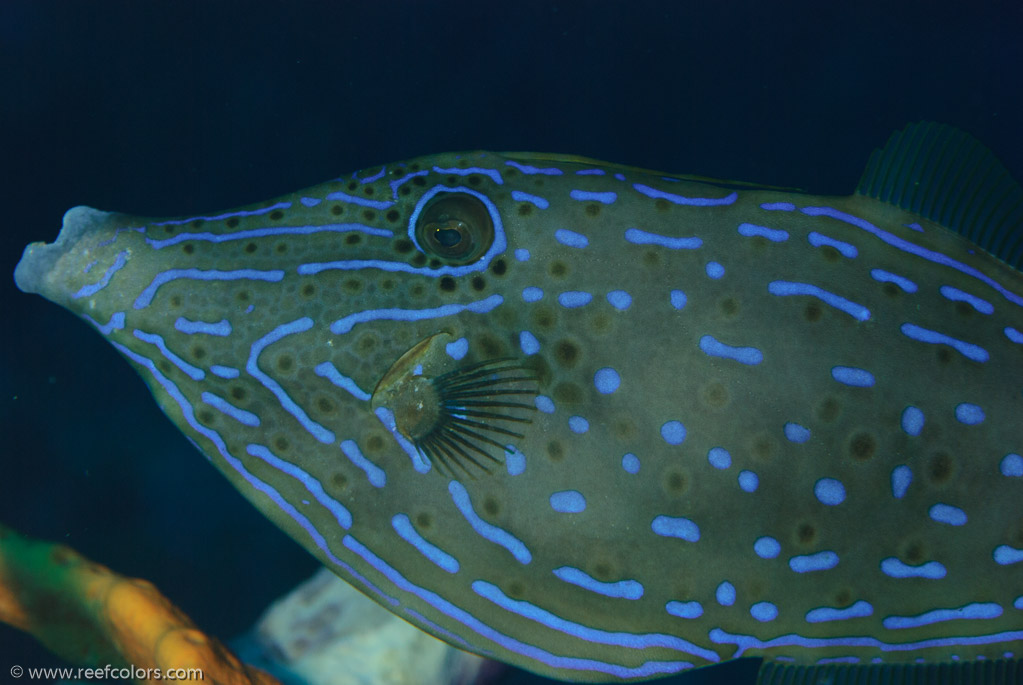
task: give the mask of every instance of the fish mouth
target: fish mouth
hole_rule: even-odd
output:
[[[382,376],[371,396],[371,410],[385,409],[392,413],[396,430],[417,449],[421,456],[442,471],[455,476],[455,467],[473,478],[479,472],[490,473],[493,466],[503,463],[505,453],[524,437],[520,430],[532,421],[539,381],[531,370],[514,358],[501,358],[465,363],[452,357],[447,350],[455,338],[449,331],[441,331],[420,341],[401,356]]]
[[[98,210],[85,206],[77,206],[70,209],[64,214],[61,229],[54,243],[35,242],[26,246],[21,259],[15,268],[14,279],[17,286],[22,292],[41,295],[57,303],[61,294],[53,285],[53,281],[60,273],[57,265],[59,260],[66,255],[84,251],[89,245],[80,245],[84,239],[110,230],[111,224],[122,215]]]

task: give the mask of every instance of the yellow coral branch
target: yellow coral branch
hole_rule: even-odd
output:
[[[83,557],[67,546],[29,539],[0,524],[0,620],[31,634],[53,652],[69,662],[88,667],[133,667],[137,673],[147,673],[142,669],[158,669],[162,674],[174,669],[202,669],[202,682],[229,685],[279,685],[276,679],[262,671],[241,662],[217,640],[206,636],[149,582],[124,577]],[[143,677],[140,682],[158,682]]]

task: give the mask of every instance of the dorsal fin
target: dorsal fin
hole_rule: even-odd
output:
[[[925,121],[912,124],[892,135],[883,148],[874,151],[860,180],[856,192],[909,210],[943,225],[965,236],[987,251],[1018,269],[1023,269],[1023,190],[999,161],[984,145],[971,136],[951,126]]]

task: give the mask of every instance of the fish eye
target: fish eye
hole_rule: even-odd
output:
[[[441,194],[427,205],[419,215],[415,229],[416,240],[425,252],[452,263],[468,264],[482,257],[493,243],[494,237],[493,221],[487,208],[477,197],[466,193],[453,192]]]

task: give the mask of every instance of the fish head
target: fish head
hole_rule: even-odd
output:
[[[587,234],[614,210],[599,194],[559,208],[544,160],[479,153],[432,156],[386,166],[375,177],[343,179],[233,212],[183,219],[152,219],[77,207],[68,212],[56,243],[29,245],[15,275],[20,289],[42,295],[94,324],[138,370],[166,412],[206,456],[260,509],[337,572],[385,604],[386,584],[354,569],[344,539],[387,554],[387,565],[419,580],[450,573],[394,535],[396,527],[412,526],[472,577],[496,581],[522,599],[564,584],[551,573],[569,562],[564,550],[595,550],[584,566],[595,579],[615,580],[629,569],[631,552],[600,543],[616,527],[624,537],[639,524],[626,514],[636,486],[608,487],[635,458],[625,446],[647,420],[645,405],[632,399],[644,382],[623,383],[614,367],[618,357],[636,353],[629,344],[594,345],[629,331],[629,293],[604,285],[636,255],[586,249]],[[611,511],[601,529],[581,526],[566,512]],[[682,473],[670,473],[664,487],[680,495],[688,485]],[[467,589],[468,612],[482,612],[489,601]],[[424,615],[436,610],[411,594],[400,601]],[[479,534],[473,526],[508,531],[503,543]],[[648,249],[647,263],[657,267],[658,256]]]

